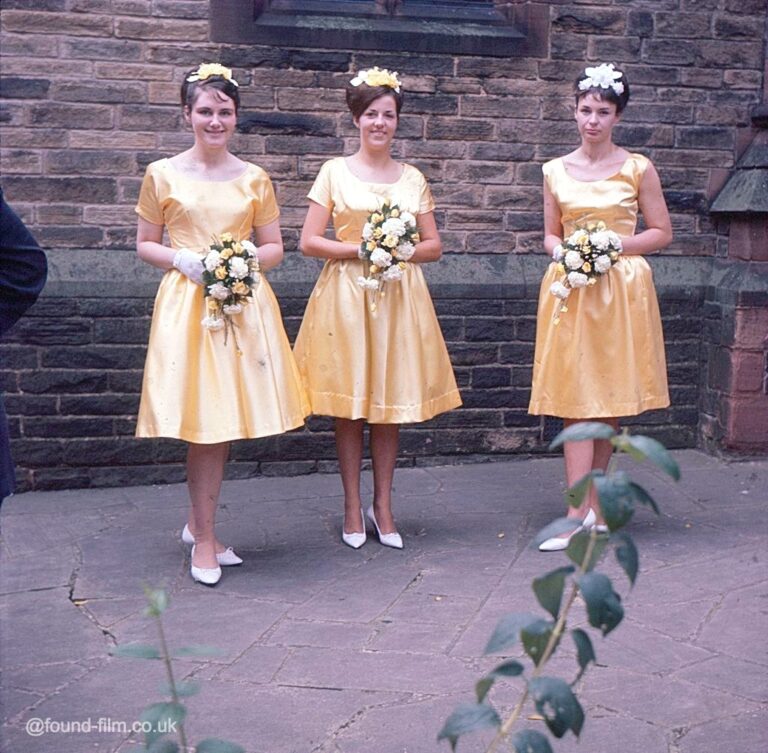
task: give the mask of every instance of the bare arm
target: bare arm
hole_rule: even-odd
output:
[[[300,249],[305,256],[332,259],[358,259],[359,244],[338,241],[329,239],[325,237],[326,228],[331,215],[331,210],[314,201],[310,200],[307,214],[302,229],[300,240]]]
[[[416,244],[414,253],[410,261],[420,263],[431,262],[439,260],[442,254],[442,246],[439,234],[437,228],[434,213],[432,211],[424,213],[417,214],[417,226],[420,238],[419,244]]]
[[[669,245],[673,237],[671,223],[658,174],[653,164],[649,164],[641,182],[638,194],[638,204],[643,216],[646,227],[644,231],[631,237],[622,237],[624,254],[637,255],[654,253]]]
[[[543,189],[544,229],[544,247],[547,253],[551,256],[555,247],[563,242],[562,232],[562,216],[558,203],[549,188],[546,180],[544,180]]]
[[[279,220],[277,219],[265,225],[254,228],[254,236],[258,252],[259,264],[262,270],[267,270],[277,266],[283,259],[284,252]]]
[[[161,269],[167,270],[172,268],[176,250],[167,246],[162,245],[163,233],[163,225],[157,225],[139,217],[138,222],[136,246],[138,255],[141,260]]]

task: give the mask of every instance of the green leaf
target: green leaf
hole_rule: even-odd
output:
[[[478,703],[482,703],[496,680],[491,674],[482,678],[475,684],[475,691]]]
[[[565,442],[570,441],[576,441],[600,439],[609,439],[616,434],[615,430],[609,425],[601,422],[580,422],[571,425],[560,432],[550,444],[549,449],[554,450]]]
[[[245,753],[245,749],[236,744],[226,741],[214,738],[207,738],[200,742],[195,749],[196,753]]]
[[[116,646],[110,649],[110,654],[118,657],[129,658],[154,659],[160,659],[161,655],[159,650],[153,646],[146,644],[141,644],[136,643]]]
[[[658,515],[660,514],[659,508],[655,501],[647,491],[637,483],[629,481],[629,485],[633,495],[634,500],[647,505]]]
[[[521,629],[527,625],[538,620],[536,616],[529,613],[512,613],[502,618],[498,623],[485,648],[484,653],[487,654],[498,652],[511,646],[517,643]]]
[[[170,738],[163,737],[155,740],[147,749],[147,753],[179,753],[179,744]]]
[[[578,681],[583,674],[590,662],[596,662],[596,657],[590,637],[584,630],[577,628],[570,631],[577,649],[577,659],[580,669],[574,683]]]
[[[200,691],[200,684],[193,682],[177,682],[175,685],[175,691],[178,696],[183,697],[187,697],[195,695]],[[160,691],[165,695],[173,695],[173,690],[169,683],[160,687]]]
[[[490,675],[501,678],[502,677],[513,677],[521,675],[524,671],[524,666],[519,662],[515,660],[509,660],[504,662],[496,667],[491,671]]]
[[[526,729],[518,732],[513,736],[511,742],[516,753],[553,753],[553,752],[547,737],[543,734],[535,730]]]
[[[181,647],[170,653],[174,658],[197,657],[220,656],[225,652],[218,647],[199,645],[195,646]]]
[[[451,745],[452,750],[455,751],[458,740],[460,736],[485,728],[499,728],[501,720],[496,711],[486,703],[462,703],[450,715],[438,735],[437,740],[448,739]]]
[[[599,560],[607,544],[607,537],[596,537],[589,562],[585,562],[585,559],[592,534],[590,531],[581,531],[572,537],[566,550],[566,554],[571,561],[588,572],[594,568]]]
[[[584,720],[584,712],[578,700],[568,684],[559,678],[547,677],[540,677],[531,680],[529,686],[536,708],[543,717],[550,731],[558,738],[562,738],[569,729],[578,737],[581,731]]]
[[[634,494],[627,475],[625,471],[617,471],[610,475],[595,478],[595,483],[603,516],[610,531],[615,531],[628,523],[634,513]]]
[[[625,572],[632,585],[634,585],[639,568],[639,557],[637,549],[630,535],[624,532],[620,532],[615,535],[622,543],[616,546],[615,552],[617,561]]]
[[[536,621],[529,624],[520,631],[521,640],[526,653],[538,667],[544,655],[544,652],[552,634],[555,623],[546,620],[538,619]]]
[[[630,436],[626,437],[630,446],[649,460],[666,473],[676,481],[680,480],[680,470],[678,465],[663,444],[652,438],[642,435]]]
[[[183,723],[186,715],[186,709],[183,705],[171,702],[163,702],[153,704],[145,709],[139,720],[151,723],[152,728],[149,732],[145,732],[145,740],[147,747],[151,747],[155,741],[167,734],[172,734],[178,731],[178,726]]]
[[[592,470],[573,485],[566,490],[565,495],[567,504],[575,508],[580,507],[588,493],[595,476],[603,474],[603,470]]]
[[[532,584],[533,590],[541,606],[551,614],[556,619],[559,613],[564,589],[566,576],[574,571],[574,566],[565,566],[552,571],[534,580]]]
[[[620,623],[624,614],[620,596],[613,589],[610,579],[602,573],[590,572],[579,577],[577,581],[586,604],[590,625],[600,629],[605,636]]]

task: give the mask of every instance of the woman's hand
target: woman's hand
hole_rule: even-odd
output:
[[[175,268],[193,282],[199,285],[203,285],[203,261],[200,255],[187,248],[182,248],[176,251],[173,261],[173,267]]]

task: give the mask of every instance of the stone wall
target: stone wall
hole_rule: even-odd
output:
[[[766,7],[763,0],[600,0],[548,3],[550,44],[544,56],[508,58],[383,53],[210,43],[206,0],[4,0],[2,18],[2,180],[6,196],[50,253],[51,280],[42,299],[0,349],[0,368],[23,486],[41,488],[179,479],[184,450],[180,443],[132,440],[155,273],[135,262],[133,208],[145,164],[190,146],[176,100],[183,71],[207,59],[232,65],[242,86],[241,130],[232,149],[268,169],[277,187],[287,252],[285,265],[271,276],[293,336],[318,267],[297,254],[296,243],[312,179],[325,158],[355,150],[355,131],[343,103],[343,86],[352,71],[375,64],[401,70],[407,92],[396,154],[426,172],[435,194],[446,256],[427,272],[465,399],[466,408],[404,432],[402,463],[445,462],[543,450],[542,436],[553,429],[526,415],[537,287],[541,272],[541,163],[577,145],[570,109],[571,82],[586,61],[612,60],[628,72],[633,99],[616,133],[618,142],[652,157],[661,174],[674,225],[676,241],[653,263],[665,318],[673,409],[644,415],[640,424],[675,447],[698,443],[701,384],[711,353],[701,346],[702,305],[728,254],[729,227],[709,216],[708,202],[753,134],[749,110],[761,100],[764,76]],[[299,472],[334,467],[329,422],[314,418],[306,431],[235,447],[232,474]]]

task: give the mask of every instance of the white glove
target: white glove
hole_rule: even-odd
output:
[[[180,248],[176,253],[173,260],[173,266],[193,282],[199,285],[203,284],[203,261],[200,255],[187,248]]]

